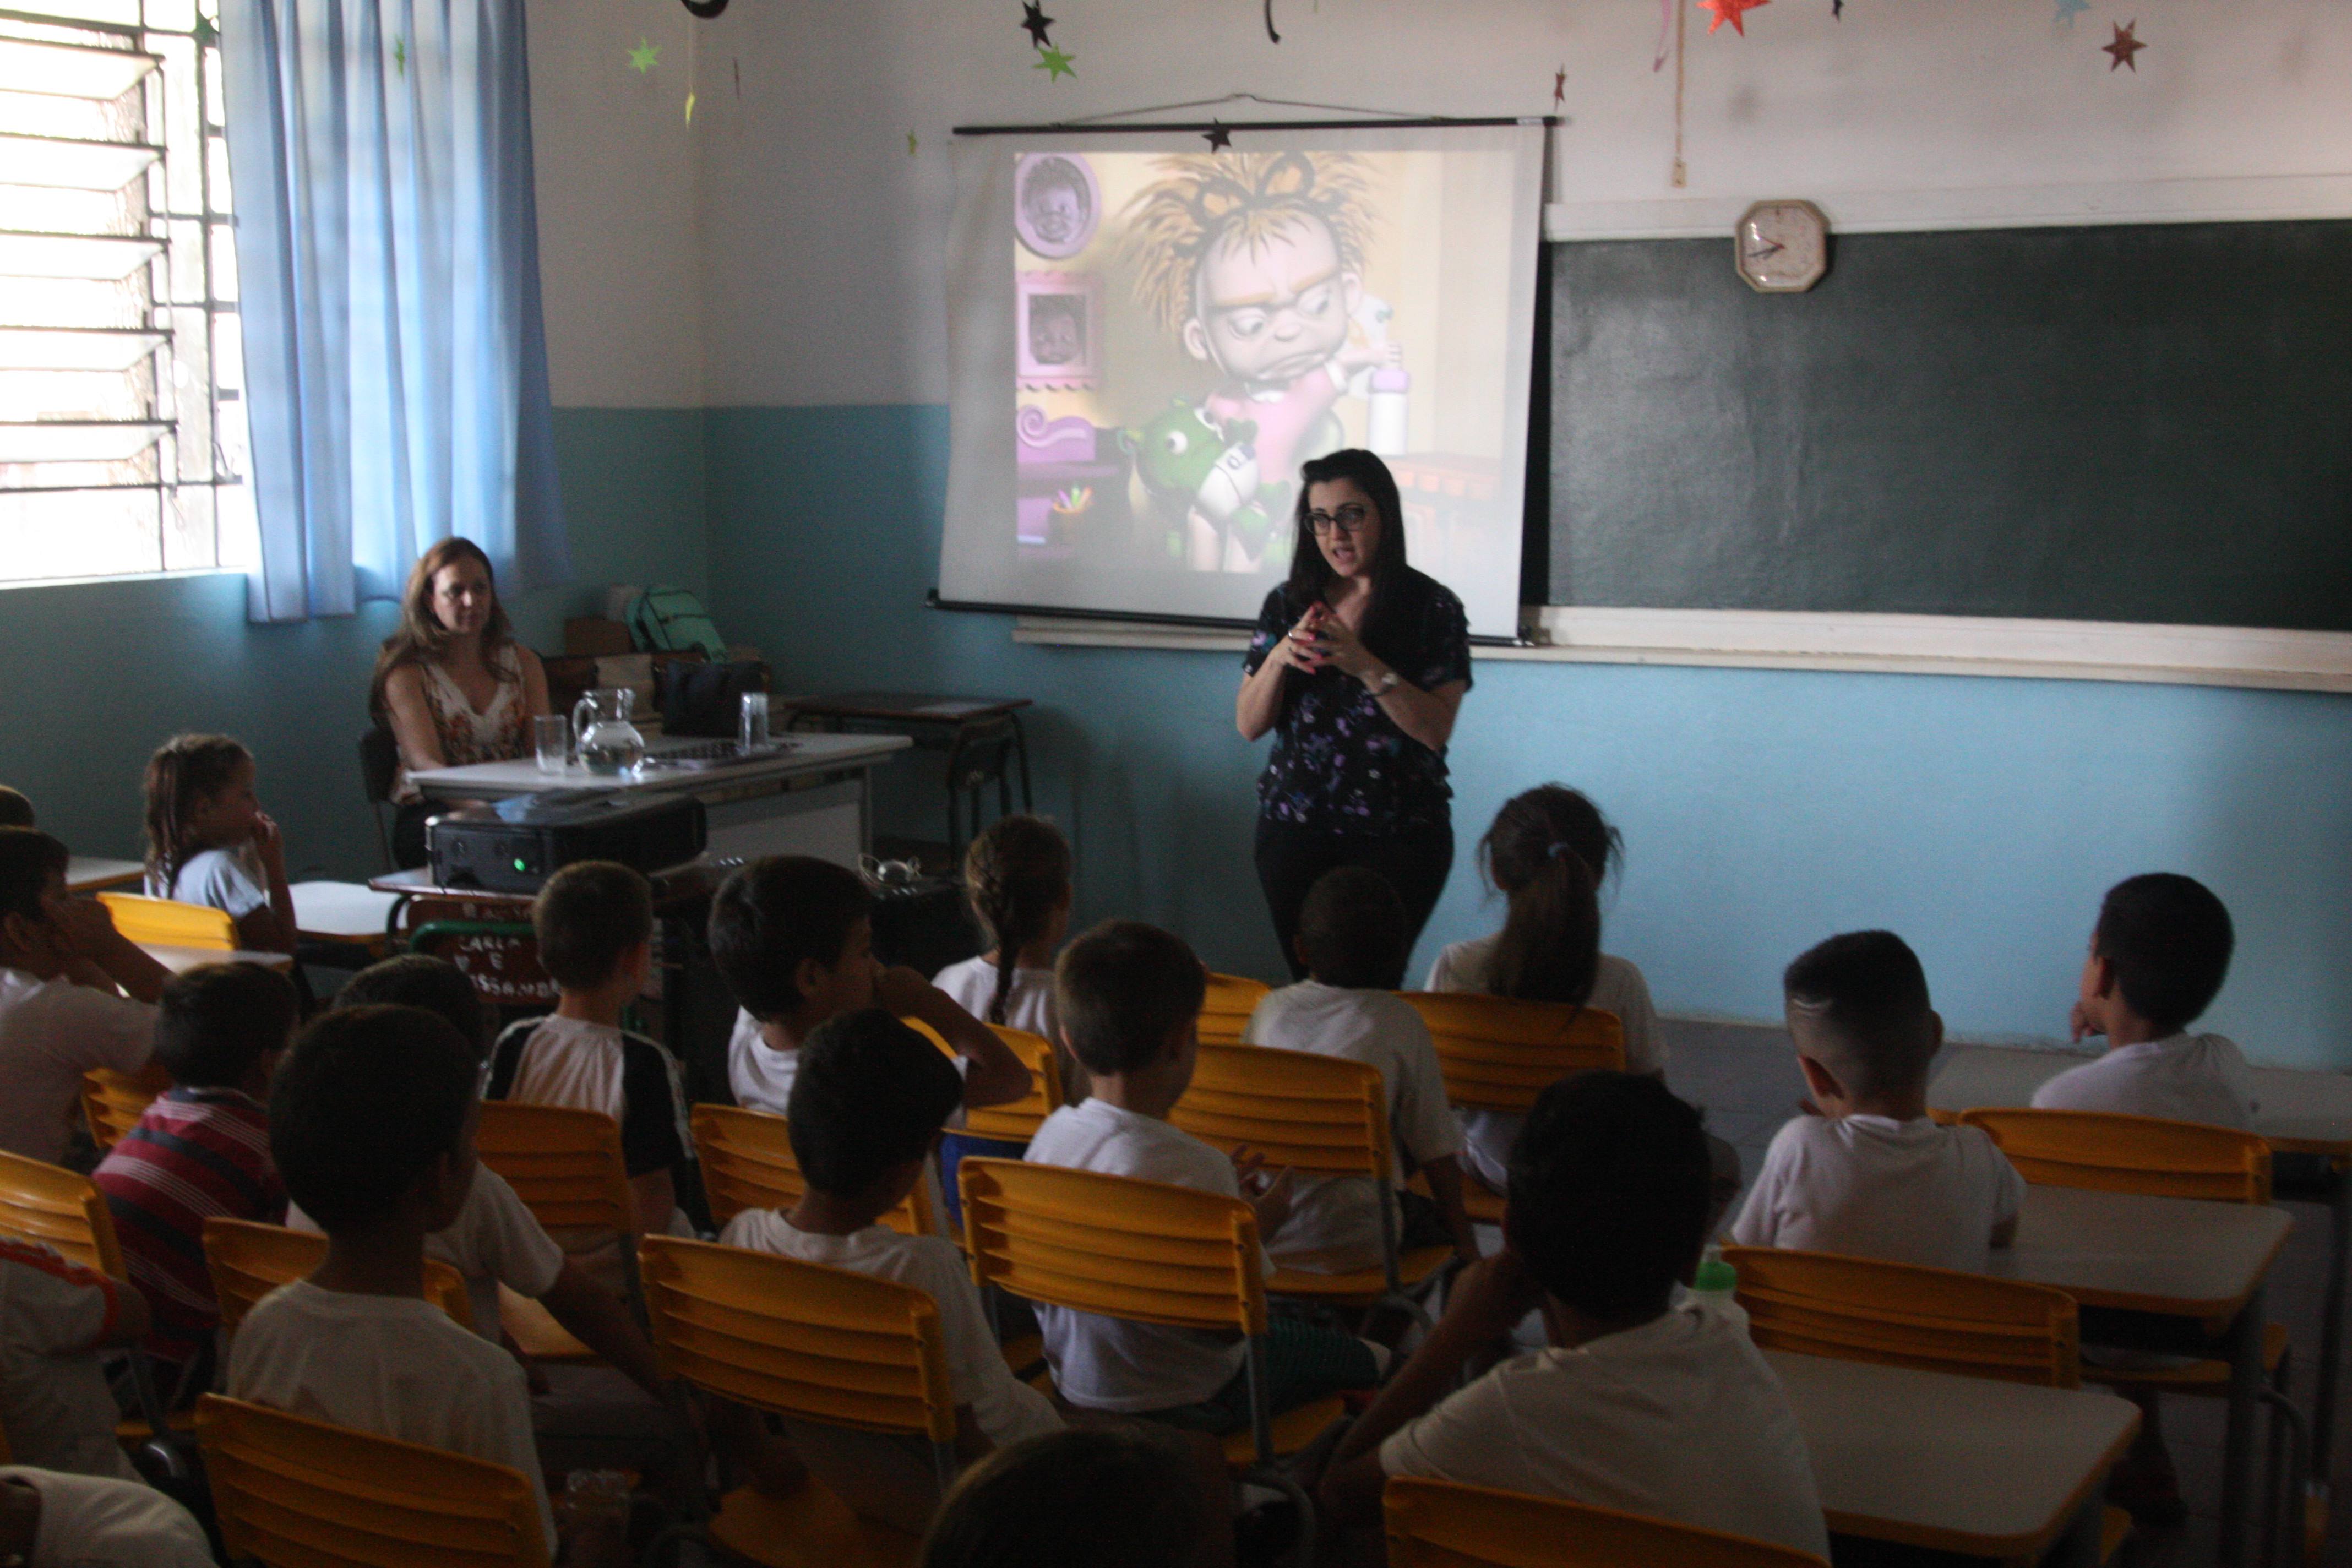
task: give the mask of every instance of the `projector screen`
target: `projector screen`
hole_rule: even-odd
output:
[[[958,201],[948,260],[953,443],[940,583],[942,600],[1002,608],[1251,621],[1290,563],[1298,464],[1339,447],[1366,447],[1385,458],[1400,482],[1410,562],[1461,595],[1475,635],[1516,636],[1543,143],[1540,125],[1234,129],[1230,148],[1210,152],[1199,132],[1030,132],[960,137],[956,151]]]

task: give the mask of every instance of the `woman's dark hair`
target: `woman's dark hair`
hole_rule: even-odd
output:
[[[1600,883],[1622,856],[1622,837],[1585,795],[1563,785],[1551,784],[1524,792],[1504,805],[1480,843],[1489,883],[1508,898],[1508,913],[1486,979],[1486,990],[1503,996],[1581,1004],[1589,999],[1597,971],[1601,939]]]
[[[239,742],[224,735],[184,734],[173,738],[152,755],[143,779],[147,868],[167,896],[179,870],[201,847],[191,840],[189,819],[200,803],[222,792],[240,766],[252,762],[251,753]]]
[[[1045,933],[1055,909],[1071,885],[1071,854],[1066,840],[1050,823],[1033,816],[1013,816],[994,823],[972,842],[964,863],[965,888],[973,910],[997,955],[995,987],[984,1020],[1003,1025],[1020,951]]]
[[[443,656],[452,637],[433,610],[434,578],[448,565],[467,561],[479,564],[491,584],[492,607],[480,634],[484,663],[502,680],[521,679],[511,625],[497,595],[494,568],[487,553],[472,541],[454,535],[436,542],[417,559],[402,595],[402,627],[383,643],[370,688],[369,710],[380,725],[389,722],[384,687],[391,674],[400,667],[437,662]]]
[[[1288,615],[1294,620],[1322,597],[1335,575],[1322,553],[1307,519],[1310,509],[1308,499],[1312,486],[1340,480],[1351,481],[1371,502],[1380,519],[1379,542],[1368,563],[1371,597],[1360,633],[1366,647],[1390,663],[1391,636],[1403,605],[1387,590],[1410,569],[1399,489],[1388,467],[1376,454],[1359,448],[1345,448],[1302,463],[1294,514],[1296,531],[1292,560],[1285,591]]]

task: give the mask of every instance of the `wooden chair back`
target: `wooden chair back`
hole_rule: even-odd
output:
[[[789,1209],[798,1204],[806,1187],[790,1142],[787,1120],[772,1112],[699,1102],[690,1108],[689,1118],[707,1197],[714,1222],[722,1227],[738,1215],[749,1209]],[[918,1182],[906,1200],[881,1218],[882,1223],[905,1235],[941,1235],[930,1180]]]
[[[1420,1014],[1432,1037],[1451,1101],[1473,1109],[1524,1115],[1545,1087],[1572,1073],[1594,1069],[1622,1070],[1625,1061],[1620,1020],[1606,1011],[1559,1003],[1524,1001],[1467,993],[1405,992],[1402,998]]]
[[[1517,1494],[1447,1481],[1399,1477],[1386,1482],[1383,1497],[1389,1568],[1822,1568],[1824,1560],[1791,1548],[1595,1506]]]
[[[2066,1389],[2081,1386],[2077,1309],[2071,1297],[2053,1288],[1949,1270],[1807,1251],[1736,1247],[1722,1255],[1738,1271],[1737,1300],[1748,1314],[1750,1335],[1759,1347]]]
[[[2253,1132],[2201,1124],[2105,1112],[2015,1108],[1976,1108],[1963,1112],[1960,1122],[1984,1129],[2029,1184],[2266,1205],[2271,1200],[2271,1156],[2267,1143]]]

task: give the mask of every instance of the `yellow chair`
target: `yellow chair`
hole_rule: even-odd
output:
[[[643,1266],[654,1342],[663,1373],[705,1393],[786,1418],[928,1441],[941,1496],[955,1479],[956,1404],[938,1309],[928,1292],[898,1282],[763,1253],[675,1237],[653,1237],[643,1243]],[[731,1552],[774,1568],[891,1568],[915,1562],[920,1540],[853,1513],[838,1494],[814,1479],[800,1493],[777,1500],[745,1487],[726,1496],[708,1528],[712,1540]]]
[[[1623,1070],[1622,1026],[1613,1013],[1559,1003],[1527,1001],[1466,993],[1405,992],[1402,996],[1422,1017],[1432,1037],[1450,1101],[1468,1109],[1524,1116],[1543,1089],[1565,1076],[1590,1069]],[[1500,1225],[1504,1201],[1473,1182],[1465,1182],[1465,1208],[1474,1222]]]
[[[1722,1256],[1738,1271],[1738,1301],[1748,1312],[1751,1336],[1759,1346],[1803,1353],[2069,1389],[2081,1385],[2076,1307],[2071,1297],[2053,1288],[1927,1267],[1797,1250],[1732,1246]]]
[[[1031,1072],[1031,1089],[1023,1099],[1002,1105],[967,1110],[963,1131],[973,1137],[1026,1143],[1045,1118],[1064,1104],[1057,1057],[1052,1043],[1040,1035],[1005,1026],[991,1025],[991,1028]],[[957,1054],[941,1035],[921,1020],[909,1017],[901,1020],[925,1036],[952,1059]]]
[[[751,1209],[789,1209],[796,1205],[806,1189],[790,1142],[786,1119],[772,1112],[698,1102],[690,1108],[689,1120],[712,1218],[721,1227],[741,1212]],[[930,1181],[919,1182],[905,1201],[882,1217],[880,1222],[905,1235],[938,1235],[941,1233]]]
[[[1244,1026],[1260,1000],[1269,993],[1270,987],[1261,980],[1214,973],[1207,975],[1207,986],[1196,1026],[1200,1041],[1210,1044],[1240,1044]]]
[[[958,1169],[967,1246],[976,1280],[1026,1300],[1162,1325],[1244,1336],[1251,1406],[1249,1425],[1224,1440],[1225,1459],[1239,1477],[1285,1491],[1299,1509],[1302,1531],[1295,1560],[1314,1561],[1313,1510],[1303,1489],[1272,1462],[1304,1448],[1338,1419],[1344,1406],[1337,1397],[1314,1401],[1276,1417],[1270,1410],[1262,1366],[1268,1317],[1255,1214],[1245,1202],[1199,1189],[1024,1162],[967,1158]]]
[[[1268,1170],[1291,1168],[1303,1177],[1352,1176],[1370,1179],[1377,1189],[1383,1258],[1377,1267],[1334,1275],[1279,1268],[1264,1280],[1267,1293],[1355,1309],[1391,1303],[1426,1322],[1426,1314],[1410,1292],[1430,1282],[1453,1256],[1449,1246],[1402,1250],[1386,1089],[1378,1068],[1353,1060],[1263,1047],[1202,1045],[1189,1089],[1169,1115],[1171,1124],[1229,1153],[1245,1146],[1263,1154]]]
[[[316,1233],[221,1216],[209,1216],[204,1221],[203,1242],[208,1272],[215,1289],[222,1332],[232,1335],[256,1303],[277,1288],[310,1275],[326,1257],[327,1238]],[[425,1298],[443,1309],[458,1325],[472,1329],[471,1303],[463,1276],[448,1263],[428,1257],[424,1263]]]
[[[0,1151],[0,1235],[45,1245],[66,1259],[122,1281],[129,1279],[108,1204],[90,1180],[62,1168]],[[143,1420],[127,1420],[118,1426],[118,1438],[132,1447],[155,1438],[158,1457],[173,1474],[184,1474],[185,1464],[168,1439],[173,1426],[154,1378],[152,1366],[143,1351],[134,1347],[127,1352],[133,1386]]]
[[[1823,1559],[1778,1544],[1588,1505],[1434,1479],[1399,1477],[1386,1482],[1383,1497],[1389,1568],[1821,1568]]]
[[[134,1127],[152,1100],[173,1086],[169,1073],[159,1064],[152,1063],[133,1076],[100,1068],[84,1073],[81,1100],[85,1120],[93,1141],[101,1151],[110,1150],[118,1140]]]
[[[116,892],[101,892],[96,896],[109,910],[117,931],[132,942],[227,952],[236,950],[236,923],[226,910],[209,906]]]
[[[617,1121],[601,1113],[585,1110],[500,1100],[483,1103],[477,1135],[479,1161],[505,1179],[544,1229],[594,1269],[608,1250],[614,1255],[625,1298],[642,1322],[646,1308],[637,1269],[638,1217],[628,1184]],[[541,1359],[593,1360],[595,1353],[561,1327],[538,1302],[501,1288],[501,1319],[509,1333],[526,1352]]]
[[[268,1568],[521,1568],[551,1563],[535,1489],[529,1478],[499,1464],[338,1426],[209,1394],[196,1405],[196,1431],[219,1527],[232,1559],[251,1559]]]

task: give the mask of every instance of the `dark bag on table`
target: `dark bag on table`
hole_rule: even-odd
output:
[[[663,731],[666,735],[733,739],[739,734],[741,695],[768,689],[768,668],[763,662],[753,660],[721,663],[698,663],[682,660],[661,662],[656,672]]]

